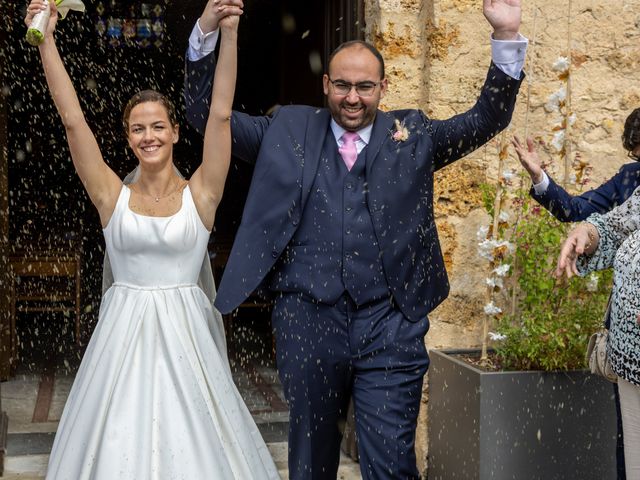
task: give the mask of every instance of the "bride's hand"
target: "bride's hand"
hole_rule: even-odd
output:
[[[50,17],[45,34],[45,36],[51,36],[55,30],[56,24],[57,24],[58,14],[57,8],[54,0],[49,1],[49,6],[46,6],[44,0],[32,0],[27,8],[27,14],[24,21],[28,28],[31,24],[36,14],[48,8],[50,9]]]
[[[223,18],[219,21],[219,25],[222,30],[230,30],[237,31],[238,26],[239,22],[239,15],[228,15]]]
[[[209,0],[199,20],[201,29],[204,34],[216,30],[219,26],[222,19],[231,15],[242,15],[244,5],[243,0]]]

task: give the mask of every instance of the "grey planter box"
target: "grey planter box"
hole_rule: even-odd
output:
[[[616,479],[616,416],[612,384],[586,371],[554,372],[486,372],[472,366],[453,355],[475,352],[471,350],[455,350],[443,351],[431,350],[429,374],[428,480],[470,479],[515,479],[519,480],[534,479]]]

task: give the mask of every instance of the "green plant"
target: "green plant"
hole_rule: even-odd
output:
[[[510,272],[510,278],[517,290],[513,311],[498,317],[493,345],[502,368],[514,370],[567,370],[585,367],[585,351],[589,336],[600,326],[611,287],[611,272],[607,271],[584,277],[561,281],[552,277],[561,243],[571,225],[563,224],[525,195],[520,195],[515,201],[521,209],[520,218],[513,228],[510,239],[515,248],[513,254],[505,260],[513,267]]]
[[[570,281],[555,279],[553,275],[561,243],[570,227],[555,219],[552,215],[532,201],[522,185],[530,183],[524,175],[520,188],[515,194],[512,211],[518,212],[516,221],[510,224],[502,208],[509,193],[507,187],[511,185],[509,175],[503,171],[506,149],[504,136],[500,143],[498,159],[499,178],[496,185],[485,185],[481,188],[483,203],[493,221],[491,227],[479,230],[479,254],[490,262],[491,275],[487,278],[488,302],[484,308],[484,317],[481,364],[514,370],[567,370],[585,367],[584,354],[589,336],[600,326],[611,286],[611,271],[599,272],[584,278],[574,278]],[[555,115],[550,145],[563,160],[564,166],[563,186],[573,183],[579,188],[586,180],[584,175],[589,173],[589,164],[578,157],[571,162],[571,127],[576,119],[571,106],[571,48],[568,57],[559,57],[551,68],[557,73],[561,88],[548,97],[544,110]],[[491,338],[496,357],[491,363],[487,354],[487,338]],[[527,116],[529,111],[531,76],[527,93]],[[511,286],[511,298],[506,298],[504,289]],[[488,332],[488,324],[495,327],[494,332]]]

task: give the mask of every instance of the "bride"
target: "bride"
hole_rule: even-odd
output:
[[[129,145],[139,162],[139,172],[132,184],[125,185],[104,161],[95,138],[87,124],[74,89],[53,39],[58,14],[54,1],[31,0],[25,21],[28,26],[37,12],[50,7],[51,18],[39,50],[49,89],[65,128],[73,164],[101,219],[114,282],[103,296],[98,321],[65,406],[51,454],[46,479],[92,479],[275,479],[280,478],[265,444],[231,378],[220,317],[197,282],[230,162],[231,137],[229,124],[235,84],[237,57],[237,30],[242,4],[241,0],[213,0],[220,23],[222,42],[205,135],[202,162],[188,181],[179,176],[173,164],[173,147],[179,136],[174,108],[166,97],[150,89],[138,93],[127,103],[123,119]]]

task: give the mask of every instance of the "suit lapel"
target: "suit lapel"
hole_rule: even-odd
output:
[[[379,153],[381,148],[384,144],[391,136],[392,129],[394,124],[394,118],[387,113],[378,110],[367,149],[366,160],[366,168],[367,178],[370,178],[371,169]]]
[[[301,209],[305,205],[313,183],[319,165],[319,161],[323,144],[329,128],[330,115],[328,110],[323,108],[314,113],[310,116],[305,136],[303,173],[302,178]]]

